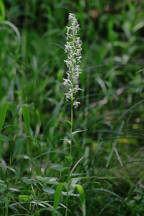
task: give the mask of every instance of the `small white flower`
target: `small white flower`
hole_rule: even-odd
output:
[[[74,14],[70,13],[68,18],[70,23],[70,26],[67,26],[66,39],[67,41],[65,45],[65,52],[67,55],[67,59],[64,61],[68,69],[66,73],[68,78],[64,79],[64,84],[66,88],[66,94],[65,92],[66,99],[71,101],[74,104],[72,105],[76,107],[81,103],[76,101],[75,97],[77,93],[77,92],[81,90],[79,87],[78,83],[79,79],[79,76],[81,72],[80,66],[81,60],[81,53],[82,47],[81,49],[82,43],[79,36],[78,37],[79,29],[79,25],[76,18]]]

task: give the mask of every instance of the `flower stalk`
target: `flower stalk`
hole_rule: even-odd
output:
[[[71,137],[70,144],[70,155],[71,157],[72,149],[72,143],[73,123],[73,107],[79,107],[77,106],[81,103],[76,100],[76,96],[78,92],[78,91],[82,90],[79,87],[79,76],[81,72],[80,66],[81,60],[82,56],[81,58],[82,43],[79,36],[79,25],[77,20],[74,14],[70,13],[68,19],[69,21],[69,25],[65,28],[67,28],[66,37],[65,52],[67,55],[67,59],[63,62],[65,62],[67,69],[67,73],[66,71],[67,76],[64,80],[64,85],[66,89],[65,95],[67,101],[70,101],[71,107],[71,128],[70,133]]]
[[[82,43],[79,36],[79,25],[76,18],[74,14],[70,13],[68,19],[69,21],[69,25],[65,28],[67,28],[66,37],[65,52],[67,56],[67,60],[66,58],[65,62],[67,69],[66,75],[68,76],[64,79],[64,85],[66,89],[65,96],[66,96],[66,100],[70,102],[71,107],[70,110],[71,114],[70,121],[71,128],[70,129],[70,156],[69,160],[72,161],[72,150],[73,132],[74,112],[74,108],[79,107],[77,106],[81,103],[80,102],[76,100],[76,96],[79,91],[81,90],[79,87],[79,76],[81,73],[80,65],[82,56],[81,58]],[[68,187],[67,191],[70,189],[70,184],[71,174],[70,176],[71,171],[69,169],[68,183]],[[69,199],[69,195],[68,192],[67,192],[66,206],[68,206]],[[66,216],[68,215],[68,210],[66,207],[65,215]]]

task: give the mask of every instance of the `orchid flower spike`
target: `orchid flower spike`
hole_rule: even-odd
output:
[[[80,65],[82,56],[81,55],[82,47],[82,43],[79,36],[79,25],[76,18],[74,14],[70,13],[68,18],[69,22],[69,25],[65,28],[67,28],[66,37],[65,52],[67,55],[67,59],[63,62],[65,62],[67,69],[67,73],[66,71],[67,76],[64,80],[64,85],[66,88],[65,97],[66,95],[66,100],[71,101],[71,102],[75,108],[76,107],[81,103],[77,101],[76,100],[76,96],[77,92],[81,90],[79,87],[79,76],[81,72]]]

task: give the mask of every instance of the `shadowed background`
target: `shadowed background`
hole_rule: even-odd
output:
[[[82,177],[81,183],[84,187],[86,199],[86,210],[88,216],[99,215],[127,215],[138,216],[143,215],[144,210],[143,203],[143,181],[144,131],[143,126],[144,120],[144,99],[143,95],[144,85],[144,12],[144,1],[132,0],[115,1],[101,0],[81,0],[77,1],[67,0],[28,0],[24,1],[16,0],[0,0],[0,88],[1,112],[0,119],[2,123],[5,110],[6,112],[5,124],[0,128],[0,212],[4,215],[47,215],[52,210],[40,204],[46,200],[53,201],[56,182],[48,187],[44,177],[56,177],[58,182],[64,182],[67,174],[67,163],[64,156],[68,154],[68,147],[64,140],[68,136],[69,128],[67,121],[70,116],[70,108],[64,97],[63,77],[65,77],[66,68],[64,64],[65,55],[64,51],[65,37],[68,14],[75,13],[80,25],[80,36],[83,43],[80,85],[83,90],[78,96],[81,105],[74,113],[75,117],[74,126],[75,130],[85,130],[81,134],[77,133],[74,138],[73,155],[74,165],[83,155],[85,159],[77,166],[75,177]],[[69,215],[81,215],[81,207],[74,195],[71,199]],[[59,215],[63,215],[64,207],[59,208]],[[32,200],[40,203],[35,206],[31,206]],[[61,202],[65,204],[64,197]],[[26,202],[22,208],[22,202]],[[41,176],[42,180],[36,176]]]

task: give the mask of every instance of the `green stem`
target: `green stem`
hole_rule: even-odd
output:
[[[70,158],[72,155],[72,142],[73,136],[72,138],[73,128],[73,98],[71,101],[71,123],[70,136],[70,140],[71,138],[70,143]]]
[[[72,157],[72,142],[73,136],[72,138],[73,128],[73,120],[74,118],[73,113],[74,115],[73,108],[73,95],[72,93],[71,104],[71,109],[70,116],[71,114],[70,119],[71,123],[70,132],[70,161]],[[70,185],[70,181],[71,175],[70,177],[71,169],[69,169],[69,173],[67,183],[68,181],[67,196],[66,201],[66,205],[67,207],[65,212],[65,216],[68,216],[68,210],[69,196],[68,191],[69,193]]]
[[[0,141],[0,159],[2,156],[2,143]]]
[[[68,194],[70,187],[70,174],[68,177],[68,186],[67,191],[66,204],[65,216],[68,216],[68,208],[69,198],[69,194]]]

